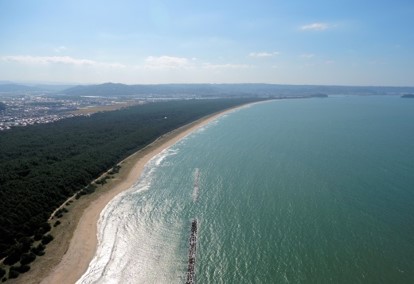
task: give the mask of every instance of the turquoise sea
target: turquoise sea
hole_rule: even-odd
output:
[[[191,220],[195,217],[199,222],[196,265],[196,283],[414,283],[414,100],[391,97],[337,97],[322,99],[279,100],[253,105],[231,112],[188,136],[153,159],[147,166],[143,175],[131,189],[114,199],[104,210],[99,223],[99,249],[86,274],[80,279],[78,283],[185,283],[186,277]]]

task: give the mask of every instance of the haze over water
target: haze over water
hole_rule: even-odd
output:
[[[331,97],[326,99],[280,100],[254,105],[228,114],[189,136],[153,159],[147,166],[143,176],[132,189],[116,198],[109,204],[101,217],[99,233],[100,244],[95,259],[79,283],[184,283],[186,278],[190,225],[193,218],[199,219],[196,273],[197,283],[414,283],[414,100],[391,97]]]

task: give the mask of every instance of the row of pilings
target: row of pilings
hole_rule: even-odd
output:
[[[197,236],[197,221],[195,218],[192,222],[191,227],[190,240],[189,253],[188,258],[187,279],[186,284],[194,284],[195,282],[195,266],[196,256]]]
[[[187,273],[187,279],[185,283],[188,284],[195,284],[196,281],[195,276],[196,251],[197,245],[197,232],[198,226],[197,219],[193,219],[191,223],[191,226],[189,242],[188,264]],[[199,179],[200,173],[198,168],[195,169],[194,178],[193,201],[195,204],[198,198],[199,183]]]

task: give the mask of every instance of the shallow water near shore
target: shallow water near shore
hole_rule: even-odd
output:
[[[186,277],[191,219],[196,218],[199,223],[196,265],[196,278],[198,283],[414,283],[414,277],[414,154],[414,102],[394,97],[333,97],[326,99],[310,99],[274,101],[255,105],[235,111],[222,117],[190,135],[152,159],[133,188],[115,198],[102,213],[98,231],[99,245],[97,253],[88,270],[78,283],[185,283]]]

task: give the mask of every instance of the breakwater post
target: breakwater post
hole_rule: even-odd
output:
[[[193,219],[191,227],[190,239],[189,256],[187,274],[187,279],[186,284],[194,284],[195,282],[195,265],[196,253],[197,233],[197,220]]]

